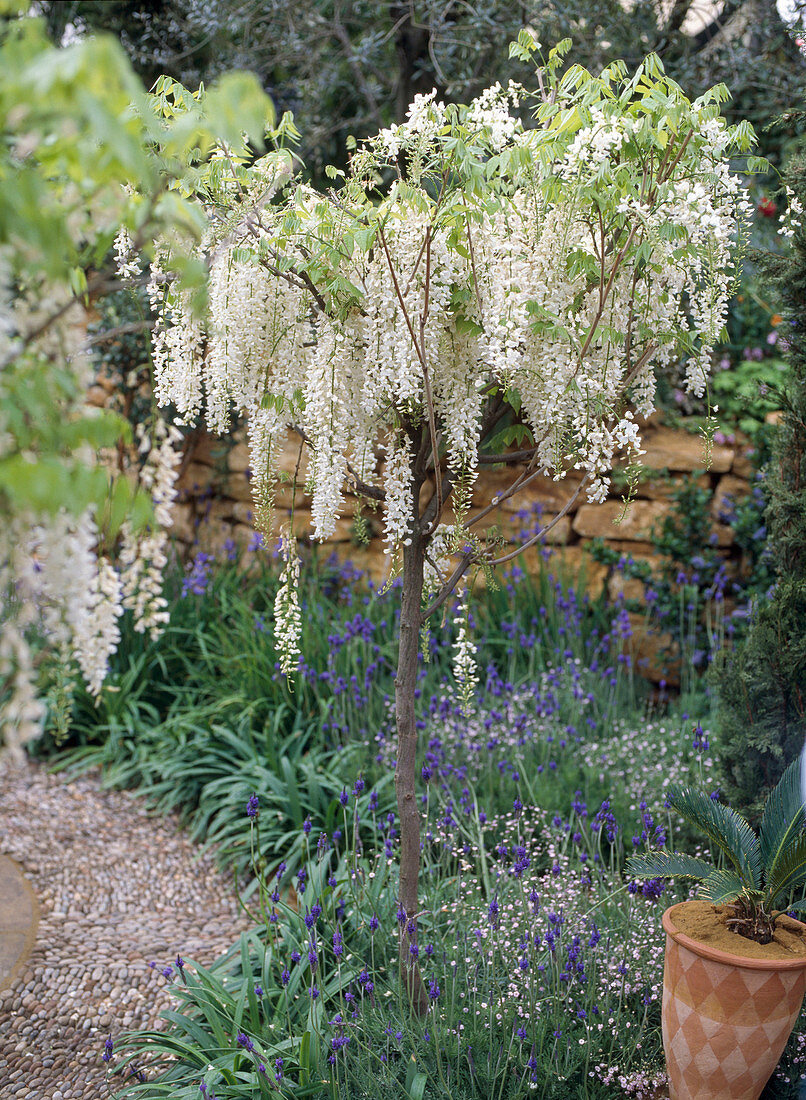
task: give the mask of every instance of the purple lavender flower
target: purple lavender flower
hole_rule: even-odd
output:
[[[704,731],[699,721],[693,731],[693,747],[697,753],[708,751],[709,746],[709,740],[708,736]]]
[[[104,1052],[102,1056],[102,1060],[107,1063],[111,1061],[114,1049],[114,1042],[110,1035],[105,1041],[104,1046]]]
[[[256,793],[253,793],[248,800],[246,807],[246,813],[248,817],[253,818],[257,817],[259,810],[259,799]]]
[[[213,562],[211,555],[199,551],[189,565],[187,574],[183,580],[181,592],[181,598],[192,594],[201,596],[205,593],[209,584],[211,567]]]

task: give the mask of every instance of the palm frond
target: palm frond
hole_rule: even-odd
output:
[[[705,861],[682,853],[669,852],[665,850],[658,850],[639,855],[631,855],[626,862],[626,873],[638,878],[673,877],[685,877],[699,880],[707,878],[713,871],[713,867]]]
[[[796,760],[787,768],[779,782],[770,794],[766,802],[760,828],[761,855],[768,883],[775,881],[780,877],[779,865],[786,857],[787,850],[803,831],[806,820],[801,783],[801,772],[800,761]]]
[[[734,869],[715,869],[703,882],[698,894],[701,899],[713,902],[715,904],[726,904],[735,900],[746,889],[746,883],[743,877]]]
[[[761,852],[758,838],[746,820],[735,811],[693,788],[680,788],[675,786],[670,788],[667,801],[671,808],[706,836],[726,857],[743,879],[745,886],[752,889],[759,889],[761,882]]]
[[[775,876],[769,875],[766,884],[770,899],[770,907],[777,907],[776,902],[782,895],[806,883],[806,833],[802,832],[790,841],[777,862]]]

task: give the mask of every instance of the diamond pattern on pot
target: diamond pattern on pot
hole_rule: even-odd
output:
[[[781,1055],[802,1002],[806,985],[805,970],[777,971],[743,968],[702,958],[679,943],[667,942],[663,1003],[663,1036],[672,1100],[757,1100]]]

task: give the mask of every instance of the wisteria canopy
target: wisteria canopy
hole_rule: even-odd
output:
[[[570,467],[584,471],[589,500],[603,500],[615,455],[640,455],[639,416],[654,410],[656,367],[681,354],[686,359],[688,388],[701,395],[706,387],[712,348],[724,326],[745,200],[742,183],[728,161],[753,143],[749,125],[728,126],[720,116],[721,86],[691,103],[652,56],[631,76],[617,63],[596,78],[577,66],[558,76],[564,42],[538,71],[539,90],[494,86],[467,106],[445,105],[431,95],[417,97],[404,121],[354,149],[347,174],[332,169],[334,190],[319,194],[291,174],[288,154],[274,153],[249,167],[222,153],[209,193],[220,214],[202,248],[209,268],[209,306],[204,316],[170,283],[171,241],[160,243],[151,294],[161,319],[155,357],[157,395],[187,422],[203,412],[210,430],[227,431],[232,409],[247,416],[254,489],[266,524],[277,482],[276,457],[292,427],[310,447],[313,539],[327,539],[352,492],[381,507],[388,550],[394,557],[411,536],[413,426],[425,425],[438,499],[424,530],[432,549],[425,588],[440,589],[446,553],[464,551],[468,561],[492,560],[479,543],[467,554],[473,521],[463,522],[478,464],[501,445],[494,428],[513,409],[526,429],[530,467],[560,479]],[[527,58],[540,49],[525,31],[512,49]],[[289,671],[296,655],[292,628],[283,637]]]

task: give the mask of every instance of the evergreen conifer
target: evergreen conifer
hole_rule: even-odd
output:
[[[781,396],[783,414],[767,475],[769,502],[766,514],[767,533],[776,568],[776,582],[769,599],[756,606],[753,623],[743,644],[723,660],[716,675],[719,695],[718,738],[724,795],[731,805],[757,817],[770,789],[779,781],[786,768],[801,752],[806,736],[806,229],[797,225],[785,252],[765,257],[764,269],[777,290],[784,318],[781,328],[788,342],[789,373],[785,392]],[[806,156],[802,152],[789,166],[787,183],[801,203],[806,199]]]

